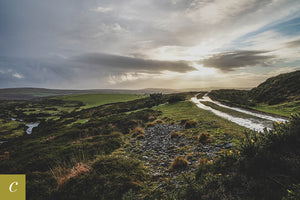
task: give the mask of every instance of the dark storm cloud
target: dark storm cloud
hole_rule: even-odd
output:
[[[67,63],[61,60],[42,60],[25,58],[7,57],[0,56],[0,83],[1,87],[11,87],[22,86],[26,87],[34,85],[38,85],[40,87],[50,87],[53,83],[69,81],[74,78],[78,78],[76,72],[76,68],[72,67]]]
[[[189,71],[197,70],[187,64],[189,62],[179,61],[166,61],[150,60],[139,58],[120,56],[105,54],[85,54],[77,57],[65,58],[55,57],[51,59],[40,59],[9,57],[0,56],[0,85],[2,88],[9,87],[16,87],[20,86],[25,87],[29,87],[33,85],[40,87],[55,88],[105,88],[109,87],[106,83],[109,77],[120,77],[129,73],[146,73],[152,75],[157,75],[161,73],[161,71],[166,70],[183,73]]]
[[[206,67],[216,68],[221,70],[224,71],[231,71],[237,68],[260,65],[264,66],[268,66],[267,60],[268,61],[276,56],[266,55],[262,55],[270,52],[266,51],[237,51],[235,52],[228,52],[224,53],[216,54],[209,58],[200,61],[198,62],[202,64]]]
[[[125,71],[142,71],[157,72],[165,70],[183,73],[185,72],[197,70],[194,67],[190,66],[188,62],[182,61],[167,61],[151,60],[147,59],[130,57],[114,55],[95,53],[91,54],[86,54],[72,58],[74,59],[72,60],[90,65],[92,65],[112,69],[121,69]]]
[[[286,45],[287,47],[292,48],[300,47],[300,39],[292,41],[291,42],[287,42]]]

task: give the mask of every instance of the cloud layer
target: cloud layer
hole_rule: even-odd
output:
[[[183,87],[191,88],[205,86],[215,87],[219,84],[228,86],[237,85],[246,73],[248,77],[256,77],[247,83],[249,87],[254,86],[265,79],[262,74],[269,74],[273,71],[283,72],[279,69],[300,69],[299,45],[300,37],[300,7],[299,0],[167,0],[160,1],[154,0],[141,1],[137,0],[96,0],[92,1],[72,0],[51,0],[46,1],[32,0],[20,1],[0,0],[0,87],[19,87],[28,86],[32,87],[71,88],[104,88]]]
[[[182,61],[167,61],[151,60],[147,59],[130,57],[114,55],[97,53],[93,53],[92,54],[88,54],[80,55],[71,59],[78,62],[103,68],[116,69],[124,71],[147,72],[158,72],[166,70],[171,71],[182,73],[197,70],[188,64],[188,62]]]
[[[261,66],[271,66],[268,63],[269,60],[275,58],[275,56],[269,55],[263,55],[266,53],[270,53],[267,51],[237,51],[233,52],[227,52],[223,53],[215,54],[211,57],[198,62],[202,64],[206,67],[211,67],[219,69],[223,71],[232,71],[237,68],[260,65]]]

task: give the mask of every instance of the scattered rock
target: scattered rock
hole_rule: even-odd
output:
[[[170,176],[174,177],[178,172],[174,171],[174,172],[168,170],[176,157],[180,156],[184,158],[189,154],[192,154],[192,158],[188,158],[188,163],[190,167],[186,170],[193,171],[197,169],[196,165],[199,163],[198,160],[203,154],[203,153],[207,156],[212,158],[217,156],[217,154],[220,150],[234,146],[234,143],[225,142],[224,144],[208,144],[196,145],[195,140],[197,140],[197,136],[195,139],[188,138],[183,135],[179,137],[170,137],[171,133],[179,132],[185,129],[183,123],[182,125],[174,124],[156,124],[155,126],[146,128],[143,139],[139,140],[132,138],[130,142],[131,145],[126,149],[136,154],[144,161],[145,166],[148,166],[151,173],[154,177]],[[190,148],[182,149],[186,146],[190,146]],[[135,144],[139,144],[138,146]]]

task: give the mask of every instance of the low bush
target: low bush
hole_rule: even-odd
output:
[[[168,99],[168,102],[171,103],[175,103],[180,101],[184,101],[185,99],[185,95],[181,94],[175,94],[171,95]]]

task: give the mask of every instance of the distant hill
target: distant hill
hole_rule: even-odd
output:
[[[252,89],[249,93],[249,97],[255,101],[256,102],[260,103],[262,102],[267,103],[270,105],[276,104],[287,101],[294,100],[299,100],[300,98],[300,70],[297,71],[278,75],[279,76],[272,77],[268,79],[257,87]]]
[[[211,98],[234,105],[243,106],[253,106],[257,103],[265,103],[271,105],[277,104],[289,101],[293,101],[300,100],[300,70],[294,72],[282,74],[268,79],[256,87],[250,90],[223,89],[217,90],[212,90],[209,95]]]
[[[58,96],[62,95],[81,94],[100,94],[98,93],[105,94],[141,94],[162,93],[166,94],[169,93],[174,93],[178,92],[178,91],[170,89],[150,88],[138,90],[133,90],[111,89],[105,89],[83,90],[62,90],[56,89],[34,88],[6,88],[4,89],[0,89],[0,99],[5,100],[3,99],[10,100],[26,100],[45,97]]]

